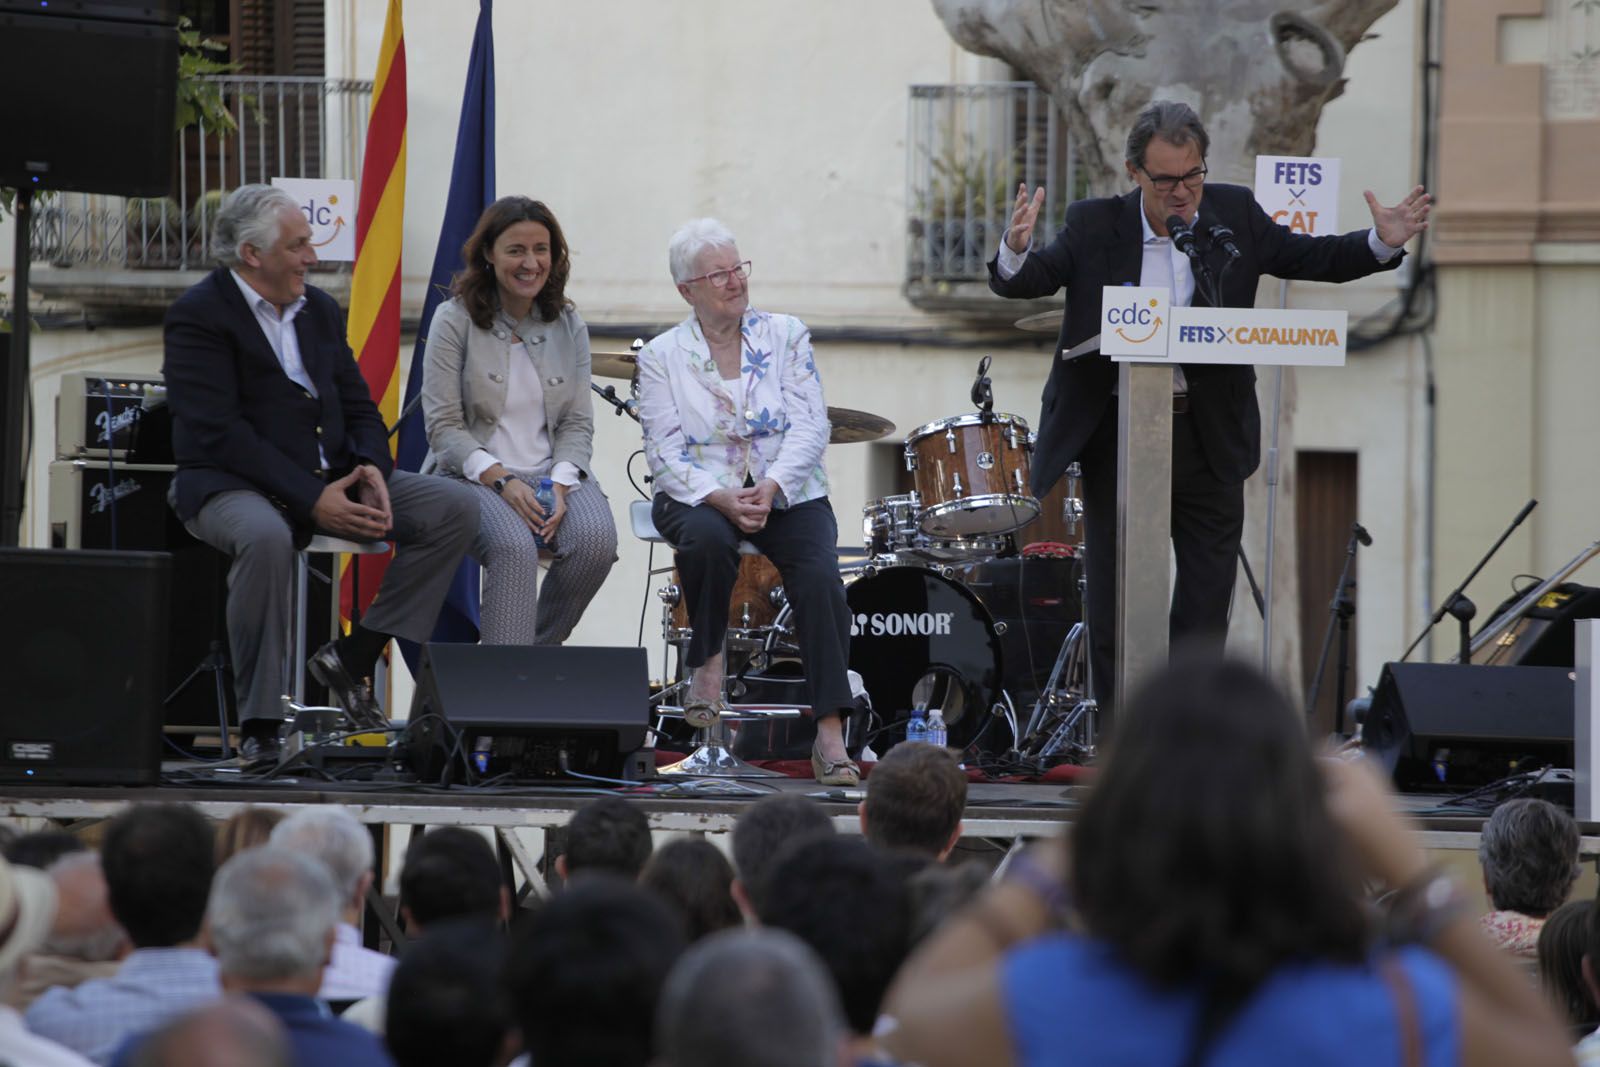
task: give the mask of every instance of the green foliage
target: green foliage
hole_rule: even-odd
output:
[[[202,38],[187,17],[179,17],[179,62],[175,126],[179,131],[203,121],[208,130],[229,133],[238,127],[227,107],[220,84],[207,79],[213,76],[232,72],[238,69],[238,64],[219,60],[216,53],[226,53],[226,46],[219,42]]]

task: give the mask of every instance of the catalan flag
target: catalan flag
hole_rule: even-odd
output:
[[[398,414],[399,386],[397,368],[400,344],[401,260],[406,168],[407,87],[401,0],[389,0],[373,91],[359,194],[356,233],[356,253],[347,323],[347,340],[386,424],[393,424]],[[357,583],[347,565],[341,586],[341,614],[349,620],[354,605],[364,612],[377,590],[390,556],[355,556]],[[359,605],[353,594],[359,586]]]
[[[447,298],[451,279],[462,267],[461,250],[484,209],[495,200],[495,161],[494,50],[492,32],[492,0],[482,0],[469,60],[444,218],[434,257],[405,392],[407,408],[421,390],[427,334],[435,309]],[[432,639],[447,642],[477,642],[479,634],[479,566],[471,557],[464,559],[451,585]],[[422,416],[417,411],[405,418],[398,432],[397,467],[404,470],[417,471],[426,457],[427,445]],[[401,647],[409,662],[414,659],[414,648],[401,641]]]

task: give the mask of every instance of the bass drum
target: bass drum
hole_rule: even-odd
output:
[[[989,713],[1002,699],[1002,636],[1006,630],[967,587],[937,570],[908,565],[877,567],[869,565],[853,578],[847,574],[846,598],[852,616],[849,667],[860,674],[874,709],[886,727],[872,743],[880,755],[903,738],[912,707],[919,701],[940,709],[946,723],[950,747],[963,750],[981,740],[983,750],[1002,751],[1011,744],[1007,726]],[[786,605],[780,614],[768,649],[779,654],[794,651],[792,609]]]

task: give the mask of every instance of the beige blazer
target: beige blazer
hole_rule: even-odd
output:
[[[528,358],[517,336],[498,325],[486,330],[475,326],[458,298],[437,307],[430,326],[424,354],[422,405],[430,451],[422,467],[422,473],[446,472],[461,477],[464,461],[476,450],[485,446],[505,408],[509,360]],[[543,385],[545,414],[554,462],[571,461],[585,477],[590,476],[593,429],[590,347],[586,324],[569,305],[554,322],[538,324],[545,342],[529,345]]]

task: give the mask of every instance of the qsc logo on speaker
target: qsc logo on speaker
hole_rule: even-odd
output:
[[[1122,286],[1106,286],[1102,292],[1101,352],[1108,356],[1137,357],[1163,361],[1167,355],[1170,295],[1166,287]]]

